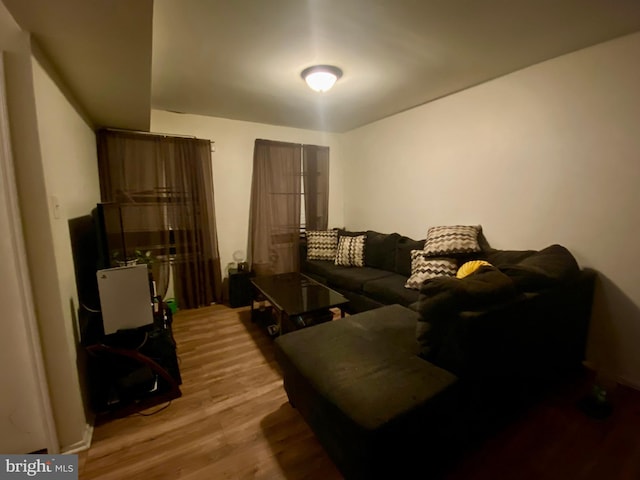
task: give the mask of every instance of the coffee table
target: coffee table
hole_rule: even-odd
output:
[[[251,282],[257,295],[261,295],[268,301],[276,312],[277,328],[269,329],[272,335],[282,334],[331,319],[332,315],[328,316],[328,308],[339,308],[343,318],[344,314],[343,307],[348,303],[348,299],[339,293],[300,273],[292,272],[282,274],[252,277]],[[252,300],[251,305],[251,318],[255,320],[254,303]]]

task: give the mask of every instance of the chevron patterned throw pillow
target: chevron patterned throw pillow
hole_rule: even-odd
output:
[[[364,251],[366,235],[361,235],[357,236],[339,236],[338,245],[334,263],[336,264],[334,265],[364,267]]]
[[[328,230],[326,231],[306,231],[307,247],[307,260],[323,260],[334,261],[336,254],[338,235],[337,230]]]
[[[468,226],[456,225],[454,226],[439,226],[429,228],[424,247],[424,251],[430,256],[446,256],[454,254],[468,253],[472,253],[481,251],[478,239],[481,230],[481,226]]]
[[[455,276],[457,272],[457,264],[455,260],[447,258],[431,258],[422,250],[411,250],[411,256],[412,274],[405,284],[406,288],[418,290],[425,280],[442,276]]]

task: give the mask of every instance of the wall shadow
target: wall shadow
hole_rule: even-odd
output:
[[[630,352],[638,352],[638,348],[633,345],[640,341],[640,306],[606,275],[598,272],[595,288],[592,315],[587,344],[587,358],[592,363],[594,368],[602,374],[614,377],[637,388],[640,384],[640,378],[629,378],[633,375],[640,377],[640,353],[636,353],[630,358]]]

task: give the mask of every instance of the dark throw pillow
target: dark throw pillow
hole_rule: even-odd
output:
[[[580,267],[571,253],[563,246],[554,244],[530,255],[523,259],[517,264],[500,266],[500,270],[512,279],[518,289],[523,292],[533,292],[559,284],[574,279],[579,275]]]
[[[381,269],[394,272],[396,245],[401,236],[397,233],[385,234],[369,230],[366,233],[365,258],[365,265],[369,267]]]
[[[396,247],[395,272],[406,277],[411,277],[411,250],[422,250],[426,240],[415,240],[405,236],[401,236],[398,240]]]

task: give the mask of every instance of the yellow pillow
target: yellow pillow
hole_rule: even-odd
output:
[[[457,272],[456,277],[460,279],[465,277],[473,273],[480,268],[484,266],[493,266],[489,262],[482,260],[476,260],[472,261],[469,261],[465,263],[459,268]]]

